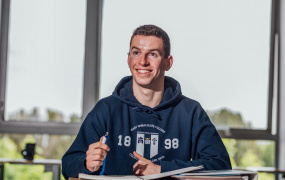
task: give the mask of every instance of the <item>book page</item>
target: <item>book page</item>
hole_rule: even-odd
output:
[[[217,180],[248,180],[248,176],[173,176],[172,175],[173,179],[178,180],[212,180],[210,179]]]
[[[179,174],[196,170],[203,168],[203,166],[197,166],[195,167],[189,167],[176,170],[166,172],[157,174],[150,175],[144,176],[126,175],[119,176],[117,175],[91,175],[80,173],[79,174],[79,179],[84,180],[100,180],[117,179],[122,179],[135,180],[142,179],[140,180],[145,180],[156,179],[166,177],[177,174]]]
[[[110,180],[119,179],[135,180],[140,180],[141,178],[137,176],[132,175],[128,175],[124,176],[125,175],[120,176],[114,175],[91,175],[80,173],[79,175],[79,179],[82,180],[105,180],[112,179]]]
[[[176,170],[166,172],[158,174],[149,175],[145,176],[138,176],[141,178],[145,180],[156,179],[164,177],[168,177],[169,176],[183,173],[192,171],[196,170],[201,169],[204,167],[202,166],[197,166],[193,167],[189,167]]]
[[[242,179],[257,180],[258,178],[258,176],[256,172],[240,170],[212,170],[208,171],[204,171],[194,172],[180,174],[179,176],[172,176],[176,178],[176,177],[181,179],[183,176],[188,178],[185,179],[187,179],[194,176],[206,176],[210,177],[211,176],[211,179],[215,179],[213,178],[212,177],[222,177],[237,176],[241,176]]]
[[[193,176],[210,175],[217,175],[221,176],[226,175],[235,175],[252,174],[256,174],[256,172],[247,171],[239,170],[210,170],[208,171],[202,171],[190,173],[184,173],[181,175],[188,176]]]

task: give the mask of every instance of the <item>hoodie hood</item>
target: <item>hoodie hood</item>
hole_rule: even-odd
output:
[[[182,94],[181,89],[179,82],[172,78],[167,76],[165,76],[164,89],[164,93],[162,98],[160,104],[153,108],[148,107],[143,105],[134,97],[132,87],[133,77],[131,76],[127,76],[122,79],[118,84],[112,94],[112,96],[113,96],[123,102],[139,110],[145,111],[145,112],[163,109],[176,103],[182,98]]]

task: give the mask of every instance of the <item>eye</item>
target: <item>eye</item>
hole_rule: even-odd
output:
[[[157,54],[153,52],[152,52],[148,55],[151,57],[157,57]]]
[[[132,55],[137,56],[139,55],[139,51],[132,51]]]

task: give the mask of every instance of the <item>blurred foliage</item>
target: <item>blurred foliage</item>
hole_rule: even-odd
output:
[[[230,110],[224,108],[218,111],[207,111],[207,113],[211,120],[215,126],[229,127],[242,128],[250,128],[249,126],[251,125],[247,124],[244,122],[240,113],[235,113]]]
[[[25,149],[26,143],[36,143],[35,154],[34,159],[61,159],[63,155],[67,150],[71,144],[74,140],[76,136],[64,135],[33,134],[0,134],[0,158],[22,159],[21,150]],[[52,172],[44,172],[44,165],[27,165],[9,164],[5,164],[4,180],[13,180],[17,179],[26,180],[52,180]],[[28,113],[22,110],[10,115],[9,119],[19,120],[24,121],[31,121],[38,120],[38,111],[35,107],[32,112]],[[59,122],[63,122],[63,117],[61,113],[56,111],[51,110],[47,110],[48,116],[48,121]],[[74,114],[70,117],[72,122],[76,122],[81,121],[79,117]],[[63,175],[60,179],[64,180]]]
[[[52,178],[52,174],[53,173],[49,172],[44,173],[44,166],[40,165],[32,165],[34,166],[27,165],[5,164],[4,180],[13,180],[17,179],[30,180],[30,179],[37,180],[51,180]],[[12,135],[5,134],[0,136],[2,136],[0,140],[0,149],[1,149],[0,153],[0,157],[18,159],[22,158],[22,156],[18,150],[18,146],[13,139],[13,138],[9,137]],[[35,142],[31,135],[25,135],[23,139],[25,140],[19,144],[23,144],[26,142]],[[35,155],[35,158],[44,158],[38,155]]]
[[[232,167],[237,167],[237,166],[236,162],[234,158],[236,154],[237,150],[236,144],[236,140],[234,139],[222,139],[224,144],[226,147],[230,157],[230,162],[231,160]]]
[[[223,141],[226,147],[229,154],[232,165],[233,168],[260,167],[274,167],[275,145],[274,141],[249,140],[244,140],[228,139],[224,138]],[[215,126],[223,127],[242,128],[248,129],[252,128],[250,122],[246,122],[242,119],[242,115],[236,111],[235,113],[228,109],[225,108],[218,111],[210,112],[212,111],[206,111],[209,117]],[[274,174],[264,173],[259,173],[259,179],[274,180],[275,178]]]
[[[4,180],[13,180],[17,179],[26,180],[51,180],[52,178],[52,172],[44,172],[44,166],[42,165],[18,165],[6,164],[5,167],[5,174]]]
[[[60,159],[67,150],[73,141],[76,136],[57,136],[51,135],[53,136],[47,135],[51,138],[48,139],[49,143],[46,147],[41,146],[39,142],[43,139],[41,135],[34,135],[28,134],[24,135],[16,134],[1,134],[0,145],[0,157],[3,158],[22,159],[21,150],[25,148],[25,143],[36,143],[36,150],[35,148],[36,153],[33,159]],[[17,179],[26,180],[52,180],[52,172],[44,172],[44,165],[27,165],[9,164],[5,164],[4,180],[13,180]],[[13,139],[23,139],[18,145]],[[60,178],[63,180],[63,176]]]
[[[258,173],[258,179],[261,180],[274,180],[275,178],[274,174],[268,173]]]

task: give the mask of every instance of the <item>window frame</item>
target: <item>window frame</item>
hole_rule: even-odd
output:
[[[284,155],[282,155],[284,148],[284,138],[279,137],[285,133],[280,133],[285,124],[281,119],[284,119],[280,109],[285,102],[279,99],[284,96],[280,90],[280,86],[284,85],[280,79],[282,74],[281,72],[284,68],[279,69],[280,59],[279,55],[280,51],[279,43],[280,37],[280,31],[285,33],[285,29],[280,29],[280,25],[282,17],[280,18],[281,7],[284,11],[285,6],[280,7],[280,0],[271,0],[272,4],[271,15],[270,40],[269,73],[268,82],[269,82],[268,91],[268,106],[267,129],[263,130],[245,129],[230,128],[222,129],[217,129],[222,138],[227,138],[253,140],[272,140],[276,143],[275,152],[275,168],[284,167]],[[9,26],[10,0],[0,0],[0,53],[0,133],[54,134],[65,135],[76,135],[82,123],[63,123],[53,122],[11,121],[4,121],[5,97],[6,83],[8,42]],[[83,120],[99,98],[100,71],[101,51],[102,16],[103,6],[103,0],[87,0],[85,46],[84,75],[82,117]],[[276,118],[276,127],[273,126],[273,114]],[[276,133],[273,135],[273,129],[276,129]],[[276,97],[276,101],[272,100]],[[275,109],[271,108],[275,105]],[[283,13],[283,18],[285,17]]]
[[[7,74],[7,61],[9,29],[10,0],[1,0],[1,10],[0,15],[1,15],[0,38],[0,50],[1,54],[0,59],[0,107],[0,133],[21,133],[44,134],[68,134],[73,135],[77,133],[82,123],[73,123],[51,122],[18,121],[13,120],[5,121],[4,117],[5,107],[6,76]],[[84,119],[88,113],[93,107],[98,100],[99,96],[100,65],[101,49],[100,50],[101,44],[102,16],[103,0],[87,0],[86,8],[86,23],[85,46],[83,93],[82,119]]]
[[[280,0],[272,0],[270,36],[269,76],[268,79],[269,84],[268,88],[268,106],[267,129],[263,130],[230,128],[222,129],[217,129],[222,138],[228,138],[252,140],[272,140],[276,142],[276,167],[278,167],[279,147],[278,139],[280,129],[278,129],[278,124],[280,124],[279,109],[279,90],[279,69],[276,65],[280,61],[278,56],[279,34],[279,26],[280,22],[279,13],[279,8]],[[100,72],[101,50],[102,17],[103,5],[103,0],[87,0],[87,2],[85,48],[84,83],[83,88],[83,110],[82,119],[84,119],[89,111],[93,108],[94,104],[98,101],[99,97]],[[1,54],[0,59],[0,133],[28,133],[51,134],[68,134],[73,135],[78,133],[81,123],[64,123],[50,122],[12,121],[5,121],[4,118],[5,98],[6,80],[7,55],[8,45],[9,21],[10,0],[1,0],[1,6],[0,49]],[[271,126],[273,122],[272,118],[275,113],[276,117],[276,127]],[[276,134],[273,134],[273,128],[276,129]],[[277,101],[272,100],[277,97]],[[275,109],[271,108],[275,105]]]
[[[278,42],[276,42],[276,49],[278,57],[278,64],[276,65],[278,68],[278,80],[277,78],[278,86],[278,108],[277,106],[278,111],[277,118],[278,116],[277,127],[277,136],[278,136],[276,148],[276,155],[275,159],[276,163],[276,168],[279,169],[285,169],[285,153],[284,155],[285,147],[285,134],[284,130],[285,126],[285,112],[281,110],[285,108],[285,52],[285,40],[284,36],[285,32],[285,22],[284,24],[285,16],[285,1],[276,0],[276,19],[277,23],[276,28],[278,32]],[[282,174],[279,174],[277,177],[280,179],[284,178]]]
[[[275,66],[276,62],[278,64],[279,59],[278,58],[278,51],[276,51],[276,47],[278,50],[278,33],[279,35],[278,28],[278,10],[279,6],[278,0],[272,0],[271,15],[270,39],[269,63],[268,96],[268,106],[267,113],[268,111],[267,123],[267,127],[265,130],[251,129],[228,128],[226,129],[217,129],[221,137],[226,138],[242,139],[255,140],[272,140],[276,141],[278,136],[277,137],[278,132],[277,127],[272,127],[273,121],[272,116],[278,114],[278,106],[279,102],[278,87],[279,82],[278,81],[279,77],[278,66]],[[276,129],[276,134],[273,134],[273,128]],[[278,124],[278,116],[276,116],[276,124]],[[277,101],[273,102],[273,98],[277,98]],[[275,105],[276,109],[271,108]],[[277,81],[273,81],[277,79]]]

